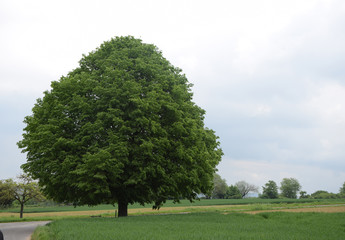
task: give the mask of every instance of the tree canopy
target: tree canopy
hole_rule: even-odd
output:
[[[31,177],[26,174],[22,174],[17,177],[18,181],[14,181],[13,179],[8,179],[0,181],[0,204],[4,205],[5,201],[3,200],[7,200],[7,207],[11,205],[13,201],[17,201],[20,206],[20,218],[24,217],[23,216],[24,204],[31,200],[35,200],[40,201],[44,199],[44,197],[40,191],[37,182],[34,182]]]
[[[205,112],[192,101],[191,85],[184,74],[164,58],[156,46],[142,43],[140,39],[129,37],[118,37],[105,42],[97,49],[81,59],[77,68],[51,84],[51,90],[45,92],[43,98],[38,100],[32,110],[32,115],[26,117],[23,138],[17,145],[27,154],[27,162],[21,167],[37,179],[45,194],[54,200],[71,202],[77,205],[96,205],[102,203],[117,203],[119,208],[119,216],[127,216],[127,205],[136,202],[141,204],[154,203],[154,207],[159,207],[169,197],[177,201],[181,198],[192,200],[200,193],[209,193],[212,187],[213,175],[222,155],[218,139],[213,130],[206,128],[203,123]]]
[[[284,178],[281,183],[281,188],[280,186],[282,196],[289,198],[297,198],[297,193],[301,190],[301,186],[298,181],[297,179],[293,178]]]
[[[11,191],[13,184],[13,180],[11,179],[6,179],[4,180],[0,180],[0,208],[3,208],[10,207],[15,199],[15,198]]]
[[[262,187],[263,189],[263,194],[261,196],[262,198],[275,199],[279,197],[278,193],[278,189],[277,185],[273,180],[269,180],[265,185],[266,186]]]
[[[331,193],[327,191],[323,190],[319,190],[315,192],[310,195],[311,198],[318,199],[335,199],[341,197],[341,194],[337,195],[338,194]]]
[[[15,199],[19,203],[21,208],[20,211],[20,218],[24,218],[23,217],[24,204],[33,199],[40,201],[45,199],[39,188],[38,183],[34,181],[33,180],[30,176],[24,173],[18,176],[18,182],[13,182],[11,190],[11,192]]]
[[[231,184],[228,188],[226,195],[226,198],[231,199],[241,199],[242,197],[242,195],[240,191],[237,186],[232,185]]]

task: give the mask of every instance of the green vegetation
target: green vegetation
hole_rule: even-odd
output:
[[[315,192],[310,195],[311,198],[318,199],[334,199],[339,197],[339,195],[338,194],[330,193],[326,191],[322,190],[319,190]]]
[[[227,190],[226,194],[228,199],[241,199],[242,197],[241,193],[237,186],[231,185],[230,185]]]
[[[220,175],[216,173],[215,172],[213,179],[213,190],[211,194],[211,197],[217,199],[222,199],[227,198],[226,195],[228,187],[224,178],[223,180]]]
[[[278,191],[278,187],[277,185],[273,180],[269,180],[262,188],[263,188],[263,192],[261,196],[259,197],[264,198],[271,199],[275,199],[279,197]]]
[[[13,181],[12,179],[0,180],[0,207],[11,207],[14,201],[18,203],[20,207],[20,218],[23,218],[23,214],[24,206],[28,202],[33,200],[40,201],[45,199],[39,189],[38,183],[33,181],[29,175],[25,174],[22,174],[17,177],[19,182]]]
[[[281,194],[283,197],[296,199],[297,197],[298,192],[301,190],[301,186],[297,179],[293,178],[284,178],[281,183],[281,188],[280,186]]]
[[[342,186],[339,190],[339,194],[342,194],[340,195],[345,196],[345,181]]]
[[[35,231],[31,237],[31,240],[49,240],[53,239],[50,237],[53,235],[50,230],[49,226],[40,226],[36,228]]]
[[[245,181],[240,181],[236,183],[235,184],[235,185],[239,190],[241,194],[242,198],[244,198],[248,196],[249,192],[253,192],[258,193],[258,187],[253,184],[248,183]]]
[[[345,213],[335,213],[331,214],[321,213],[265,213],[254,215],[233,213],[228,215],[212,212],[214,213],[201,213],[169,215],[149,216],[140,216],[125,218],[69,219],[56,221],[43,228],[39,228],[40,234],[48,238],[37,238],[40,240],[45,239],[66,240],[71,239],[76,240],[81,239],[85,240],[102,239],[122,239],[141,240],[148,239],[152,240],[157,239],[230,239],[240,239],[245,240],[249,239],[264,240],[273,239],[278,240],[297,239],[312,240],[325,239],[345,239],[345,228],[344,223]]]

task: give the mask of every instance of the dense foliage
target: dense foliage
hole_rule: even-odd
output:
[[[226,198],[231,199],[241,199],[242,197],[242,195],[240,191],[237,186],[231,185],[228,188],[228,189],[226,193]]]
[[[36,179],[43,188],[43,192],[49,197],[59,201],[72,202],[76,205],[110,203],[119,205],[119,216],[127,216],[127,205],[137,202],[142,204],[154,202],[157,208],[167,199],[171,198],[177,201],[181,198],[194,199],[198,193],[210,193],[212,186],[213,174],[222,154],[217,137],[212,130],[205,127],[203,121],[206,112],[193,103],[192,98],[191,85],[179,69],[171,65],[154,45],[144,44],[141,40],[130,37],[118,37],[102,44],[97,50],[80,59],[80,66],[59,80],[52,82],[50,91],[46,91],[43,98],[38,100],[32,111],[32,115],[26,117],[23,138],[18,144],[27,154],[27,162],[21,167]]]
[[[340,198],[341,196],[341,194],[337,194],[326,192],[328,191],[321,190],[319,190],[315,192],[310,195],[311,198],[318,199],[333,199]]]
[[[4,208],[11,207],[13,202],[15,199],[14,195],[13,195],[11,190],[13,185],[13,180],[11,179],[6,179],[4,180],[0,180],[0,208]]]
[[[301,189],[301,185],[299,183],[297,179],[293,178],[284,178],[281,183],[281,188],[280,186],[282,196],[284,197],[291,198],[297,198],[297,194],[300,190]]]
[[[261,188],[263,188],[263,192],[261,196],[262,198],[275,199],[279,197],[278,191],[278,187],[276,183],[272,180],[270,180]]]

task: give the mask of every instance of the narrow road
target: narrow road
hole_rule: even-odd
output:
[[[22,222],[4,223],[0,223],[0,229],[2,232],[4,236],[4,240],[29,240],[31,235],[34,231],[37,226],[41,226],[45,225],[51,221],[38,221],[36,222]]]

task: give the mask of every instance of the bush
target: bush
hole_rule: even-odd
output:
[[[322,190],[318,190],[320,191],[317,191],[312,194],[311,195],[312,198],[317,199],[333,199],[340,198],[340,195],[338,194],[330,193],[326,191]]]

